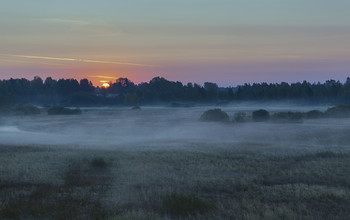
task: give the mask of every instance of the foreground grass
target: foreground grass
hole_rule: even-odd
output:
[[[350,208],[350,153],[345,150],[295,149],[282,146],[273,146],[251,143],[238,143],[215,146],[208,144],[193,144],[182,148],[150,149],[98,150],[2,146],[0,148],[0,218],[15,219],[153,219],[350,219]]]

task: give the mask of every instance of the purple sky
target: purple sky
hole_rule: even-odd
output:
[[[328,1],[324,0],[285,0],[219,1],[205,0],[201,1],[189,0],[157,0],[143,1],[139,0],[98,2],[77,0],[73,1],[48,1],[40,0],[34,1],[4,0],[0,9],[0,49],[0,79],[24,77],[30,79],[37,75],[43,78],[50,76],[54,78],[88,78],[96,85],[100,85],[102,81],[112,81],[120,77],[127,77],[136,83],[147,81],[156,76],[162,76],[170,80],[202,83],[208,81],[215,82],[222,86],[236,85],[248,82],[293,82],[305,80],[312,82],[323,81],[330,79],[345,81],[350,74],[350,24],[349,1],[341,0]]]

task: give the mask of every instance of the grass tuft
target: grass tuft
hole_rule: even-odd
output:
[[[215,205],[212,203],[206,200],[200,198],[193,195],[176,194],[172,194],[168,196],[167,196],[163,202],[161,211],[168,214],[177,216],[181,216],[199,213],[203,213],[214,209]]]
[[[91,164],[92,167],[100,168],[104,168],[107,167],[107,163],[105,159],[101,157],[96,157],[92,159]]]

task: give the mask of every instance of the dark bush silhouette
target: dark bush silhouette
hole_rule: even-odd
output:
[[[32,105],[20,105],[18,106],[1,106],[0,109],[0,114],[5,115],[31,115],[40,114],[40,109]]]
[[[303,120],[303,113],[299,112],[277,112],[271,116],[272,121],[282,123],[301,123]]]
[[[249,117],[247,116],[245,112],[238,112],[234,114],[233,119],[234,122],[238,122],[240,123],[249,121]]]
[[[220,109],[210,109],[212,110],[208,110],[203,113],[200,118],[201,121],[205,121],[210,122],[210,121],[221,122],[227,122],[229,121],[229,117],[228,114]]]
[[[66,108],[61,106],[54,106],[48,109],[48,114],[51,115],[73,115],[82,114],[81,110],[79,108],[73,109]]]
[[[325,116],[328,117],[334,117],[339,118],[346,117],[350,117],[350,105],[342,104],[344,105],[340,105],[330,108],[328,108],[325,113]]]
[[[269,120],[270,117],[269,112],[263,109],[259,109],[261,110],[254,111],[252,114],[252,117],[253,121],[258,122],[266,121]]]
[[[324,113],[318,110],[312,110],[305,113],[305,118],[309,119],[313,119],[322,118],[324,115]]]
[[[141,110],[141,107],[139,106],[134,106],[130,109],[135,110]]]
[[[32,105],[20,105],[14,108],[14,110],[15,114],[22,115],[27,115],[40,114],[40,109]]]

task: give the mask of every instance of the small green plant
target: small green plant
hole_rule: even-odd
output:
[[[91,164],[92,167],[101,168],[105,168],[107,165],[107,163],[104,158],[100,157],[96,157],[92,159]]]
[[[162,212],[165,213],[172,215],[181,216],[198,213],[203,213],[214,209],[215,205],[214,204],[210,202],[200,198],[193,195],[173,194],[171,194],[164,199],[162,206]]]

